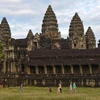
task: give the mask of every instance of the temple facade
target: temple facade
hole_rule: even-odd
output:
[[[24,85],[46,86],[57,86],[59,82],[61,82],[63,86],[69,86],[70,81],[74,82],[75,81],[78,87],[79,86],[100,86],[100,42],[99,40],[98,47],[96,47],[96,42],[95,35],[93,31],[90,26],[88,28],[86,32],[84,32],[84,26],[77,12],[74,16],[73,16],[69,26],[69,31],[68,36],[65,40],[61,37],[61,33],[58,28],[58,24],[56,16],[51,6],[52,5],[49,5],[44,16],[42,23],[41,33],[39,33],[33,34],[31,30],[30,29],[26,37],[27,38],[19,39],[15,39],[11,37],[11,32],[10,27],[5,17],[2,20],[0,26],[0,43],[1,41],[4,46],[5,56],[5,58],[0,60],[0,84],[3,84],[3,86],[16,86],[20,84],[22,82],[24,82]]]

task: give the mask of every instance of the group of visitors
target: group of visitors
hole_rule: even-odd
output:
[[[76,93],[76,83],[75,82],[71,83],[73,82],[70,82],[69,91],[69,93]],[[63,84],[59,83],[57,92],[60,93],[62,93],[62,85]],[[23,83],[21,83],[20,88],[20,92],[23,92]],[[49,92],[52,92],[52,88],[50,86],[49,88]]]
[[[69,91],[70,95],[72,93],[76,93],[76,84],[77,83],[73,82],[74,83],[70,82]],[[63,84],[59,83],[57,92],[60,93],[62,93],[62,85]],[[52,88],[50,86],[49,88],[49,92],[52,92]]]
[[[69,85],[70,89],[69,87],[69,93],[76,93],[76,83],[74,81],[72,85],[72,82],[70,82],[70,87]]]

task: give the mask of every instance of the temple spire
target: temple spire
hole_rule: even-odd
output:
[[[31,30],[30,29],[27,35],[27,38],[33,38],[33,34]]]
[[[84,34],[84,29],[83,24],[78,14],[79,13],[75,13],[75,14],[72,19],[70,25],[69,32],[69,36],[79,35],[83,36]]]
[[[43,19],[42,29],[42,33],[45,37],[53,39],[57,39],[61,38],[58,31],[58,26],[56,17],[54,12],[51,6],[52,5],[49,5]]]
[[[8,24],[8,23],[5,17],[4,16],[1,22],[1,24],[5,23]]]
[[[5,17],[4,16],[1,22],[1,26],[0,24],[2,32],[2,41],[5,42],[7,42],[10,38],[11,40],[11,33],[9,25]]]
[[[86,34],[86,36],[90,37],[90,36],[94,37],[94,34],[91,28],[92,27],[88,27]]]
[[[87,29],[85,37],[86,37],[86,45],[87,49],[91,49],[96,48],[96,40],[93,32],[91,28],[92,27],[88,27],[88,29]]]
[[[70,24],[69,31],[69,40],[71,41],[72,47],[72,48],[77,49],[85,49],[86,48],[86,44],[85,41],[86,43],[84,35],[84,29],[83,24],[78,14],[79,13],[75,13],[75,14],[72,19]]]

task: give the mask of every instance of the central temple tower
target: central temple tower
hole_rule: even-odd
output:
[[[55,39],[61,39],[60,31],[59,33],[58,30],[58,26],[56,17],[54,11],[52,9],[51,5],[49,5],[46,12],[44,16],[42,27],[42,35],[43,35],[47,38],[54,40]]]

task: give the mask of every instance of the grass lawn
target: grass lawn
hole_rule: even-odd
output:
[[[62,93],[58,93],[57,91],[57,87],[52,87],[52,91],[51,94],[48,90],[48,87],[40,87],[28,86],[24,86],[24,91],[21,93],[19,89],[19,87],[14,87],[6,88],[8,87],[4,88],[0,88],[0,100],[100,100],[100,88],[93,88],[79,87],[77,88],[77,92],[75,93],[70,94],[68,93],[69,91],[69,87],[62,87],[62,91],[63,89]]]

